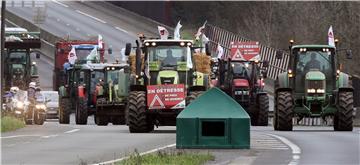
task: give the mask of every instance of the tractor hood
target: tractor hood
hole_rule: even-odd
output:
[[[166,70],[164,71],[160,71],[157,78],[157,83],[160,84],[177,84],[179,83],[178,78],[179,80],[178,72],[176,71]]]
[[[309,71],[306,75],[306,80],[324,80],[326,79],[325,75],[321,72],[317,70],[315,71]]]

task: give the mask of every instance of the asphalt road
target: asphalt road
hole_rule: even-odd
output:
[[[93,118],[89,116],[90,125],[83,126],[75,125],[73,121],[70,125],[59,125],[56,120],[47,122],[42,126],[31,126],[12,132],[1,134],[2,164],[78,164],[83,162],[96,163],[122,157],[137,149],[141,152],[175,143],[175,127],[161,127],[152,133],[144,134],[129,134],[127,126],[114,126],[100,127],[93,124]],[[331,127],[295,127],[293,132],[274,132],[271,126],[267,127],[252,127],[251,134],[252,138],[250,150],[211,150],[214,154],[218,156],[214,163],[256,164],[359,164],[360,132],[358,127],[352,132],[333,132]],[[60,36],[69,35],[74,38],[85,39],[91,35],[101,34],[106,42],[112,45],[115,55],[107,57],[112,61],[126,42],[131,42],[136,39],[136,34],[140,31],[148,32],[153,31],[146,26],[152,23],[136,22],[129,17],[124,17],[113,10],[105,10],[104,7],[99,7],[95,11],[93,6],[75,2],[67,2],[63,4],[48,2],[48,17],[45,24],[39,25]],[[39,65],[40,83],[43,88],[51,87],[52,71],[51,60],[45,57],[35,60]],[[8,9],[30,20],[32,19],[32,10],[24,8],[9,8]],[[284,143],[284,138],[290,143]]]

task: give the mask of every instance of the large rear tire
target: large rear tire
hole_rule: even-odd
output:
[[[75,116],[76,124],[81,125],[86,125],[87,123],[88,114],[87,111],[87,104],[86,99],[82,98],[78,98],[77,104],[76,107]]]
[[[278,92],[276,98],[276,115],[277,119],[275,121],[278,123],[273,123],[277,126],[277,130],[275,127],[275,130],[286,131],[292,131],[293,127],[292,119],[293,117],[293,109],[294,105],[292,97],[290,92]]]
[[[70,122],[71,105],[71,103],[69,99],[70,98],[61,98],[60,102],[59,115],[59,123],[62,124],[69,124]]]
[[[338,100],[337,111],[334,118],[334,130],[337,131],[352,131],[353,129],[353,93],[351,92],[339,92],[339,96]]]
[[[257,110],[258,110],[257,115],[256,126],[266,126],[268,125],[268,121],[269,105],[269,97],[266,95],[260,95],[258,99]]]
[[[146,101],[146,96],[144,91],[132,91],[129,96],[129,100],[128,105],[129,103],[128,110],[128,119],[129,131],[132,133],[144,133],[152,131],[154,129],[154,125],[153,124],[149,119],[146,113],[147,108]]]

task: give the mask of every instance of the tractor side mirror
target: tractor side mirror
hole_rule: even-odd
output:
[[[350,50],[346,50],[346,58],[348,59],[352,59],[352,51]]]
[[[127,56],[129,56],[131,51],[131,43],[126,43],[125,54]]]
[[[282,59],[283,53],[283,51],[281,50],[277,50],[276,53],[276,59]]]
[[[40,53],[36,53],[36,58],[39,59],[40,57]]]
[[[269,68],[269,61],[265,60],[263,62],[263,67],[267,68],[268,66]]]
[[[112,47],[109,47],[108,50],[108,54],[110,54],[111,56],[112,52]]]
[[[263,70],[265,71],[262,71],[262,76],[263,78],[267,78],[267,70]]]
[[[205,45],[205,47],[206,55],[209,56],[211,56],[210,46],[207,42]]]

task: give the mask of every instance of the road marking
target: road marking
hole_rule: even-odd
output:
[[[73,133],[79,131],[81,129],[74,129],[69,131],[63,132],[66,134]]]
[[[40,138],[48,138],[60,136],[56,134],[54,135],[43,136]]]
[[[160,150],[164,150],[163,149],[176,146],[175,142],[174,144],[167,145],[162,147],[157,148],[144,152],[143,152],[139,154],[140,156],[156,152]],[[129,156],[125,156],[127,157],[124,157],[117,159],[104,162],[96,164],[92,164],[95,165],[100,165],[115,164],[113,163],[118,162],[129,158]]]
[[[89,17],[102,23],[106,24],[106,22],[96,17],[90,15],[81,11],[77,10],[74,10],[77,12],[81,14]]]
[[[289,165],[297,165],[299,162],[300,158],[301,150],[297,145],[293,143],[289,140],[284,137],[278,136],[279,135],[270,134],[266,134],[268,135],[276,138],[280,140],[291,148],[293,156],[291,161],[290,161]]]
[[[119,30],[126,33],[130,33],[129,32],[121,28],[116,26],[115,29]]]
[[[39,137],[42,135],[16,135],[12,136],[0,137],[2,139],[18,138],[23,137]]]
[[[64,7],[68,8],[69,6],[66,5],[56,0],[52,0],[52,2],[53,2]]]

